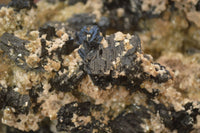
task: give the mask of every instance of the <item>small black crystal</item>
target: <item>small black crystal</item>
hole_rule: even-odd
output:
[[[24,114],[29,112],[29,109],[31,105],[31,103],[29,95],[23,95],[13,90],[13,88],[10,87],[6,88],[2,88],[0,92],[0,101],[4,101],[0,103],[0,109],[7,107],[5,106],[12,107],[15,109],[15,112],[13,113],[17,114],[21,113]]]
[[[9,58],[15,62],[17,66],[19,66],[23,68],[27,68],[28,67],[25,61],[25,56],[28,56],[29,54],[29,52],[25,47],[26,44],[30,42],[26,40],[23,40],[17,37],[12,34],[8,33],[4,33],[0,38],[0,49],[3,50],[4,54],[4,55],[8,55]]]
[[[30,10],[32,7],[36,8],[37,7],[35,3],[34,4],[34,0],[13,0],[7,5],[10,7],[16,8],[15,9],[16,11],[20,11],[22,9],[26,9]]]
[[[44,25],[44,26],[39,28],[39,35],[40,37],[44,34],[48,35],[46,37],[47,40],[51,40],[55,35],[56,37],[55,27],[48,25]]]

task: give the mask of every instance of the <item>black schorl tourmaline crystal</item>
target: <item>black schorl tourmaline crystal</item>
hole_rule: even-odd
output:
[[[51,52],[51,55],[53,55],[53,54],[58,56],[58,59],[62,62],[63,61],[62,56],[63,55],[68,55],[72,53],[75,49],[79,47],[79,45],[75,43],[74,44],[74,39],[73,39],[70,37],[71,38],[63,43],[65,44],[61,45],[63,46],[56,49]]]
[[[31,105],[31,103],[29,95],[22,95],[19,93],[14,91],[13,88],[7,87],[9,88],[5,88],[1,87],[0,94],[0,109],[7,107],[5,106],[12,107],[15,109],[15,112],[13,113],[17,114],[21,113],[24,114],[29,112],[29,109]]]
[[[101,106],[99,105],[94,105],[89,102],[80,103],[74,102],[73,103],[67,104],[64,106],[62,106],[58,113],[58,119],[57,130],[60,131],[65,131],[74,133],[78,132],[79,133],[90,133],[94,130],[92,129],[96,129],[101,133],[108,133],[112,132],[121,133],[133,133],[144,132],[143,128],[140,125],[144,123],[144,119],[150,119],[150,114],[148,113],[148,109],[142,106],[136,105],[131,105],[127,107],[126,108],[123,112],[118,115],[115,119],[111,120],[106,124],[100,124],[102,123],[98,120],[94,120],[96,119],[90,114],[94,111],[101,111]],[[82,124],[85,126],[77,126],[78,123],[81,123],[78,118],[81,117],[91,117],[91,121],[90,121],[86,124]]]
[[[40,106],[43,102],[43,101],[38,103],[37,100],[39,96],[39,93],[43,92],[44,89],[43,88],[42,84],[40,84],[33,86],[29,91],[29,96],[31,100],[32,105],[32,109],[35,114],[37,113]]]
[[[12,34],[8,33],[4,33],[0,38],[0,49],[3,50],[5,56],[6,54],[10,59],[14,61],[17,66],[27,69],[28,67],[25,61],[25,56],[28,56],[29,55],[29,51],[25,48],[25,44],[29,43],[29,41],[20,39]]]
[[[54,60],[55,58],[60,61],[61,67],[59,71],[57,71],[55,76],[49,81],[53,89],[55,89],[59,91],[67,92],[72,91],[78,87],[78,85],[85,76],[85,72],[82,69],[82,63],[79,62],[77,68],[73,68],[75,69],[70,71],[68,66],[62,66],[63,60],[62,56],[71,54],[75,49],[79,47],[80,46],[76,43],[75,42],[74,37],[72,37],[69,33],[69,40],[63,42],[62,46],[59,47],[55,49],[50,52],[48,52],[45,39],[41,39],[41,47],[42,45],[41,53],[41,57],[40,66],[42,66],[46,64],[47,62],[47,58]],[[46,40],[50,40],[54,37],[58,37],[55,34],[55,30],[56,28],[60,29],[61,27],[66,28],[64,25],[63,27],[61,23],[53,22],[49,22],[41,27],[39,31],[40,31],[40,36],[44,35],[42,34],[47,34]],[[61,75],[58,74],[60,70],[63,73],[64,70],[66,70],[65,74]],[[58,27],[54,27],[55,25],[60,26]],[[72,73],[70,72],[73,71]]]
[[[135,35],[124,34],[119,32],[115,34],[112,34],[103,38],[97,26],[89,26],[83,28],[77,35],[77,39],[79,44],[81,44],[79,51],[80,56],[83,60],[84,66],[84,71],[89,74],[94,84],[99,86],[104,89],[111,83],[113,85],[123,85],[135,88],[140,88],[140,84],[145,80],[151,79],[159,83],[165,82],[172,78],[169,72],[165,67],[158,64],[151,64],[156,66],[156,71],[162,71],[162,74],[158,74],[154,77],[143,70],[142,64],[144,59],[140,58],[139,55],[142,55],[141,47],[141,43],[139,37]],[[143,55],[142,57],[148,60],[148,56]]]
[[[57,130],[60,131],[69,131],[73,128],[75,128],[75,125],[73,121],[72,120],[74,114],[76,114],[78,116],[90,116],[91,112],[90,113],[91,103],[88,102],[84,103],[80,103],[74,102],[69,104],[68,104],[62,107],[61,108],[58,113],[57,117],[58,119]]]
[[[132,80],[133,81],[139,80],[145,77],[143,73],[141,65],[140,67],[141,62],[140,61],[136,61],[137,55],[136,57],[136,52],[141,53],[140,39],[137,35],[131,36],[132,37],[126,40],[129,41],[131,49],[127,49],[126,50],[124,40],[116,41],[115,40],[115,34],[109,36],[105,38],[109,46],[105,47],[102,41],[103,37],[100,32],[97,26],[92,26],[94,27],[85,27],[79,32],[78,37],[77,37],[80,44],[82,44],[82,48],[79,49],[79,53],[82,58],[84,62],[84,69],[90,76],[95,84],[103,88],[105,88],[110,83],[120,85],[126,85],[131,84]],[[142,73],[141,77],[137,78],[137,74]]]
[[[26,9],[30,10],[32,7],[36,8],[37,7],[35,3],[34,4],[34,0],[13,0],[7,5],[10,7],[16,8],[15,9],[16,11],[20,11],[22,9]]]
[[[63,62],[62,54],[63,55],[68,55],[72,53],[75,49],[79,47],[79,45],[75,43],[74,44],[74,40],[73,37],[69,36],[69,40],[68,40],[62,43],[64,43],[61,47],[55,48],[57,49],[50,51],[52,52],[48,52],[46,44],[46,40],[45,39],[41,39],[41,47],[42,45],[41,50],[41,60],[40,64],[42,65],[46,63],[47,63],[47,62],[46,58],[49,57],[51,59],[56,55],[59,61]],[[45,26],[42,28],[40,28],[40,37],[43,34],[47,34],[47,35],[46,39],[48,40],[52,39],[53,36],[57,36],[55,34],[55,28],[52,26]],[[45,27],[47,28],[44,28]]]
[[[72,91],[76,89],[77,89],[77,88],[79,84],[85,76],[86,75],[84,71],[80,68],[83,66],[79,65],[81,66],[79,67],[71,74],[67,73],[60,76],[57,74],[54,78],[50,80],[51,86],[54,88],[56,88],[56,90],[66,92]]]
[[[101,111],[101,106],[99,105],[93,105],[92,103],[88,102],[79,103],[77,102],[72,102],[72,103],[62,106],[60,110],[58,111],[57,116],[58,122],[57,127],[56,125],[58,131],[65,131],[73,133],[92,133],[95,128],[96,130],[97,131],[103,133],[108,133],[105,131],[110,129],[106,128],[105,129],[106,125],[102,124],[99,120],[94,120],[96,119],[92,116],[92,112],[95,111]],[[84,120],[85,118],[85,122]]]
[[[130,111],[125,111],[118,115],[115,119],[110,122],[111,130],[112,128],[113,133],[143,133],[144,131],[142,127],[141,126],[142,123],[144,123],[144,119],[150,119],[150,114],[148,113],[148,109],[142,106],[136,105],[130,105],[129,110]]]
[[[187,103],[184,110],[176,111],[175,111],[174,107],[167,107],[163,104],[157,104],[153,102],[152,102],[156,111],[155,113],[157,113],[158,112],[165,126],[166,127],[170,129],[171,131],[176,130],[179,132],[177,133],[189,133],[193,130],[193,126],[196,122],[197,124],[197,115],[200,115],[200,109],[198,108],[194,108],[192,104],[193,103]]]
[[[172,79],[172,77],[169,72],[166,68],[166,67],[161,65],[158,63],[153,63],[159,66],[159,68],[156,68],[156,71],[161,71],[159,70],[164,71],[162,74],[159,74],[155,77],[151,76],[151,77],[155,82],[160,83],[168,81],[170,79]]]
[[[73,70],[69,70],[69,68],[62,65],[62,63],[61,64],[61,69],[58,71],[64,72],[62,71],[67,70],[67,72],[65,74],[61,75],[58,74],[59,72],[56,73],[55,77],[50,80],[50,83],[53,89],[55,89],[59,91],[67,92],[71,91],[76,90],[79,84],[85,76],[86,74],[82,69],[83,66],[81,62],[79,62],[77,67]],[[60,62],[63,62],[62,54],[63,55],[68,55],[72,53],[75,49],[79,47],[80,46],[76,44],[73,39],[69,39],[68,42],[67,40],[63,46],[56,49],[51,52],[51,55],[47,55],[43,57],[43,61],[45,64],[45,59],[47,56],[52,59],[53,58],[52,56],[56,54]],[[42,47],[44,47],[43,49],[45,49],[45,45]],[[70,72],[73,71],[72,73]],[[42,50],[44,51],[46,50]]]
[[[46,37],[47,40],[51,40],[54,36],[56,36],[55,28],[52,26],[48,25],[44,25],[44,26],[39,28],[39,33],[40,37],[44,34],[48,35]]]
[[[77,35],[77,37],[78,43],[83,45],[83,49],[82,47],[79,51],[80,56],[84,59],[87,54],[91,51],[94,50],[98,50],[98,48],[103,38],[103,37],[100,32],[99,28],[97,26],[93,26],[89,27],[86,26],[81,29],[81,30]]]

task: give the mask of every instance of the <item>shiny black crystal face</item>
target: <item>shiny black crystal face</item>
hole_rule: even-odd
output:
[[[109,83],[113,84],[122,85],[127,85],[131,84],[132,80],[138,80],[135,75],[139,74],[137,73],[142,73],[142,67],[140,67],[141,62],[140,61],[136,61],[137,58],[136,53],[141,53],[141,48],[139,36],[135,35],[130,38],[125,38],[126,40],[130,42],[130,49],[126,49],[126,45],[123,39],[119,41],[115,40],[116,35],[114,34],[104,38],[108,45],[106,47],[103,41],[102,43],[102,41],[103,37],[100,32],[98,26],[94,26],[90,27],[84,27],[77,35],[77,39],[79,43],[81,46],[79,50],[79,54],[83,60],[84,67],[83,68],[85,72],[86,70],[87,74],[89,74],[95,85],[97,85],[101,88],[105,89],[105,87],[109,85]],[[125,73],[120,75],[119,73]]]
[[[151,76],[144,72],[142,65],[142,60],[136,55],[141,53],[141,43],[139,37],[136,35],[128,35],[124,36],[124,34],[120,33],[113,34],[109,36],[103,38],[97,26],[91,26],[89,27],[84,27],[77,35],[77,40],[80,45],[79,54],[83,61],[84,66],[83,68],[86,73],[90,75],[91,78],[95,85],[99,86],[100,88],[105,89],[110,83],[113,85],[120,85],[131,86],[135,87],[140,88],[140,84],[147,79],[152,79],[159,83],[168,81],[171,77],[169,72],[166,69],[166,68],[158,64],[161,70],[166,71],[163,75]],[[120,40],[120,36],[124,38]]]
[[[31,101],[29,95],[23,95],[18,92],[14,91],[14,88],[8,87],[9,88],[5,88],[1,86],[0,87],[1,87],[0,96],[0,109],[7,107],[11,107],[15,109],[15,114],[28,114],[30,106],[31,106]]]
[[[81,29],[81,30],[77,35],[77,37],[78,43],[83,45],[83,49],[82,47],[79,51],[80,56],[83,58],[87,55],[86,54],[92,50],[93,50],[97,49],[100,44],[100,43],[103,38],[104,37],[99,34],[101,34],[99,28],[96,26],[88,27],[86,26]]]
[[[23,40],[17,37],[12,34],[8,33],[4,33],[0,38],[0,49],[4,51],[4,56],[7,55],[11,60],[15,62],[16,65],[25,69],[28,69],[28,67],[25,61],[25,56],[28,56],[29,54],[29,52],[25,47],[26,44],[30,42],[26,40]]]

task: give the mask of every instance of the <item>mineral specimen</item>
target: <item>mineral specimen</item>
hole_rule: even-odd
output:
[[[33,133],[57,133],[61,132],[74,133],[153,133],[168,133],[172,132],[185,133],[196,133],[200,132],[200,101],[199,97],[200,91],[200,63],[199,15],[199,0],[124,0],[126,1],[115,0],[23,0],[0,1],[0,107],[0,132],[7,133],[23,133],[28,132]]]
[[[85,26],[78,35],[78,39],[79,43],[83,44],[82,48],[79,51],[79,53],[82,58],[84,62],[84,70],[89,74],[95,85],[98,85],[103,88],[107,87],[110,83],[114,85],[124,85],[135,86],[139,87],[143,81],[151,78],[152,79],[159,83],[168,81],[171,77],[169,71],[163,66],[159,64],[149,62],[148,61],[148,56],[142,55],[140,40],[138,36],[129,34],[125,35],[119,31],[113,35],[108,36],[104,39],[100,34],[99,29],[95,26],[90,28]],[[154,70],[149,74],[145,71],[145,67],[147,67],[142,65],[147,62],[149,66],[150,64]],[[153,75],[153,71],[155,71],[154,73]]]

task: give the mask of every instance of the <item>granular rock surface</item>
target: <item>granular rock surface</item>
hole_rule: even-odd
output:
[[[196,133],[200,132],[200,27],[199,23],[200,19],[200,0],[126,0],[122,1],[118,0],[26,0],[12,0],[0,2],[0,116],[1,120],[0,125],[0,132],[5,133],[64,133],[171,133]]]

